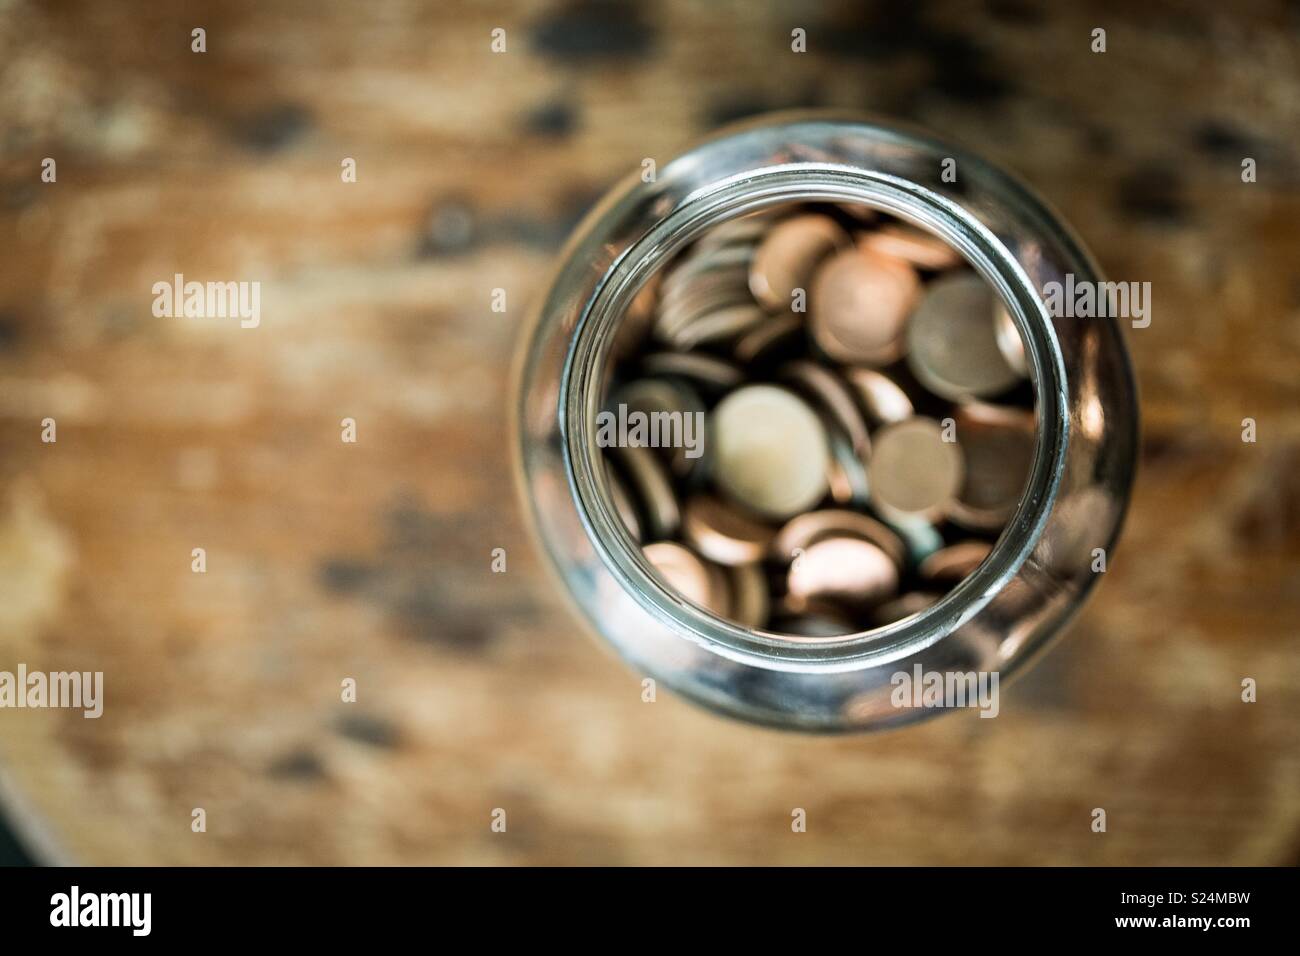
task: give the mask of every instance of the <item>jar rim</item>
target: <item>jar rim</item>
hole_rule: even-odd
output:
[[[582,525],[608,572],[645,610],[686,637],[731,660],[793,670],[859,669],[902,659],[935,644],[970,620],[1012,581],[1037,544],[1055,504],[1065,467],[1069,436],[1068,390],[1061,346],[1041,298],[1013,253],[981,222],[958,203],[918,183],[892,174],[823,162],[795,162],[746,171],[702,186],[669,210],[614,261],[577,318],[561,375],[559,400],[565,473]],[[745,627],[715,616],[682,598],[657,577],[620,520],[601,475],[593,422],[601,400],[601,373],[612,349],[615,329],[637,291],[678,251],[705,231],[729,219],[786,203],[823,201],[872,206],[932,232],[957,249],[999,295],[1021,335],[1035,395],[1036,438],[1033,463],[1017,509],[985,561],[935,604],[918,614],[884,626],[832,638],[810,638]]]

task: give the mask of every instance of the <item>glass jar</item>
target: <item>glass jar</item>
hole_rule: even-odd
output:
[[[730,128],[663,166],[654,177],[637,173],[613,189],[585,218],[560,254],[558,266],[528,325],[514,384],[517,467],[526,512],[559,581],[593,629],[641,674],[723,714],[763,724],[809,731],[868,730],[910,722],[941,709],[898,705],[899,675],[986,672],[1008,678],[1062,630],[1096,582],[1120,529],[1135,470],[1138,422],[1135,384],[1118,320],[1051,316],[1041,290],[1050,282],[1100,282],[1098,268],[1068,226],[1021,182],[978,156],[914,130],[851,116],[800,113],[776,115]],[[1019,507],[985,561],[940,601],[919,614],[873,630],[832,638],[811,638],[746,628],[707,613],[663,585],[621,524],[600,466],[593,425],[620,320],[647,279],[699,234],[727,219],[794,201],[865,204],[935,233],[958,250],[1001,296],[1022,337],[1035,398],[1037,434],[1033,464]]]

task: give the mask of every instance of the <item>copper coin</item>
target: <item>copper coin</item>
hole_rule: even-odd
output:
[[[623,466],[623,471],[642,506],[645,519],[644,533],[647,538],[656,540],[674,537],[680,527],[681,516],[678,502],[666,466],[652,448],[637,446],[617,446],[610,449]]]
[[[687,600],[700,606],[723,618],[730,612],[730,599],[727,590],[728,584],[720,569],[703,560],[683,545],[673,542],[658,542],[643,546],[642,551],[663,582]]]
[[[895,381],[877,370],[857,367],[841,369],[841,375],[855,393],[871,424],[877,426],[902,421],[914,415],[914,406],[907,394]]]
[[[858,223],[862,225],[870,225],[878,221],[880,214],[876,208],[860,203],[841,203],[838,208],[851,217]]]
[[[788,521],[772,540],[768,555],[775,560],[789,564],[798,552],[805,552],[813,543],[828,537],[856,537],[870,542],[885,552],[897,566],[902,567],[907,557],[904,541],[884,524],[862,513],[843,509],[825,509],[801,514]]]
[[[1036,442],[1036,427],[1033,413],[1025,409],[970,403],[955,409],[956,433],[964,456],[965,476],[961,490],[950,511],[950,519],[964,527],[975,531],[996,532],[1003,528],[1018,506],[1032,466]]]
[[[908,324],[908,365],[918,380],[928,389],[941,397],[956,401],[992,396],[1005,391],[1022,378],[1008,363],[998,344],[995,309],[998,304],[992,290],[982,278],[967,272],[942,277],[931,283]]]
[[[689,326],[712,313],[736,306],[749,306],[761,312],[744,285],[737,285],[734,279],[725,274],[715,274],[703,277],[691,285],[679,296],[661,301],[655,325],[655,331],[662,340],[673,341]]]
[[[683,531],[686,541],[701,555],[720,564],[731,566],[753,563],[761,560],[766,552],[775,533],[774,528],[745,514],[713,495],[699,494],[688,499],[684,510]]]
[[[741,284],[736,284],[735,277],[726,273],[715,273],[701,277],[671,298],[664,298],[659,302],[656,329],[662,336],[668,337],[701,315],[735,304],[755,304],[748,290]]]
[[[964,261],[960,252],[936,235],[913,225],[901,223],[891,223],[865,235],[859,245],[865,249],[909,262],[914,268],[936,271],[956,267]]]
[[[885,426],[876,433],[869,469],[872,499],[877,507],[896,514],[935,518],[944,515],[961,487],[963,476],[962,454],[957,442],[945,442],[943,427],[930,418],[915,417],[902,422]]]
[[[901,356],[906,342],[904,334],[908,318],[917,300],[920,284],[915,270],[903,260],[850,248],[834,256],[817,271],[810,294],[810,329],[815,342],[827,356],[839,362],[877,366],[888,364]]]
[[[666,300],[678,295],[687,287],[705,275],[722,271],[733,270],[744,277],[740,284],[745,285],[755,251],[753,245],[730,245],[713,248],[699,249],[696,253],[678,260],[665,274],[661,293]]]
[[[867,427],[850,391],[844,381],[824,366],[808,360],[797,360],[785,364],[777,370],[777,377],[791,384],[828,415],[847,437],[855,454],[865,458],[869,452],[870,446]]]
[[[727,247],[714,250],[681,262],[666,274],[661,287],[661,305],[679,300],[701,284],[710,281],[737,287],[747,292],[748,276],[753,256],[753,247]]]
[[[628,413],[639,412],[649,417],[659,415],[677,416],[682,422],[683,437],[687,426],[686,417],[705,413],[704,403],[695,391],[683,383],[664,378],[643,378],[630,381],[615,390],[606,404],[607,409],[617,413],[618,405],[625,405]],[[674,446],[664,445],[655,450],[666,461],[674,474],[684,477],[690,475],[703,457],[690,457],[684,443]],[[703,445],[704,437],[699,436],[699,442]]]
[[[765,322],[744,333],[735,343],[732,352],[735,359],[743,364],[749,365],[766,360],[785,351],[794,349],[803,333],[803,322],[796,314],[788,313],[768,317]]]
[[[673,376],[684,378],[710,392],[726,391],[738,387],[744,380],[744,375],[738,367],[722,359],[699,353],[655,352],[644,356],[641,360],[642,368],[647,374]]]
[[[773,385],[747,385],[728,394],[712,411],[709,433],[713,448],[713,481],[736,502],[765,517],[783,520],[815,505],[826,493],[826,465],[829,449],[825,428],[815,412],[795,394]]]
[[[951,545],[936,552],[922,562],[918,568],[918,575],[924,580],[932,584],[955,585],[972,573],[987,557],[993,548],[988,542],[978,541],[966,541]]]
[[[870,605],[896,594],[899,582],[898,567],[888,554],[874,544],[859,537],[826,537],[811,544],[791,567],[788,577],[789,595],[807,600],[824,599],[855,605]]]
[[[850,246],[849,236],[831,219],[819,214],[805,214],[781,221],[768,232],[756,250],[749,276],[750,289],[761,305],[773,312],[790,310],[794,289],[807,289],[818,264],[832,251]]]
[[[758,306],[752,302],[728,305],[697,317],[680,328],[672,338],[672,343],[676,348],[687,350],[706,344],[731,341],[764,322],[770,317]]]

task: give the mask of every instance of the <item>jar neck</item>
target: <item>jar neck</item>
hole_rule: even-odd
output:
[[[1013,578],[1038,541],[1059,490],[1069,436],[1068,392],[1060,343],[1036,289],[1011,252],[973,216],[952,201],[919,184],[891,175],[830,165],[804,163],[777,166],[719,181],[684,198],[615,262],[578,320],[564,366],[559,401],[566,471],[581,520],[596,552],[620,585],[657,618],[732,660],[775,662],[791,670],[854,668],[898,660],[933,644],[973,617]],[[1036,402],[1037,434],[1035,455],[1021,503],[986,561],[940,601],[920,614],[874,630],[833,638],[809,638],[748,629],[712,616],[685,601],[662,584],[623,525],[603,479],[594,425],[601,403],[616,328],[640,288],[679,251],[710,228],[726,220],[779,205],[810,200],[871,206],[935,233],[961,252],[1002,298],[1023,339]]]

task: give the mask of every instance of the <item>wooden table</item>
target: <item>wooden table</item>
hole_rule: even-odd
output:
[[[103,670],[107,704],[99,721],[66,711],[0,710],[0,786],[42,856],[95,863],[873,863],[1290,864],[1300,854],[1300,171],[1300,19],[1285,3],[1063,6],[938,4],[925,15],[772,5],[665,2],[637,6],[224,1],[202,16],[180,4],[79,2],[5,4],[0,20],[0,669]],[[522,319],[570,225],[605,187],[648,156],[664,162],[722,120],[792,106],[858,107],[920,122],[1020,171],[1065,213],[1114,278],[1153,283],[1153,324],[1129,336],[1143,391],[1143,462],[1128,529],[1100,590],[1063,643],[1004,695],[999,720],[961,714],[883,736],[814,740],[725,722],[667,695],[644,705],[638,678],[582,634],[539,567],[516,508],[506,441],[507,370]],[[154,317],[151,285],[178,272],[193,280],[259,280],[262,323]],[[489,573],[491,548],[507,548],[508,573]],[[1258,680],[1258,703],[1240,701],[1242,678]],[[808,53],[790,52],[791,29],[806,29]],[[807,809],[807,833],[791,833],[792,808]],[[1107,833],[1091,832],[1092,808],[1108,810]],[[1091,53],[1091,30],[1107,28],[1107,52]],[[358,442],[340,441],[341,419],[356,419]],[[1258,182],[1240,181],[1245,156],[1258,160]],[[40,182],[42,158],[57,160],[57,182]],[[1240,441],[1244,417],[1258,421],[1258,442]],[[492,289],[507,289],[507,313],[490,310]],[[492,809],[508,811],[507,832],[490,831]],[[506,53],[490,52],[493,28],[506,29]],[[206,53],[191,52],[192,28],[206,29]],[[45,417],[57,420],[57,443],[40,441]],[[190,571],[196,547],[206,549],[207,573]],[[347,677],[358,682],[355,704],[339,699]],[[343,159],[356,159],[357,182],[342,182]]]

